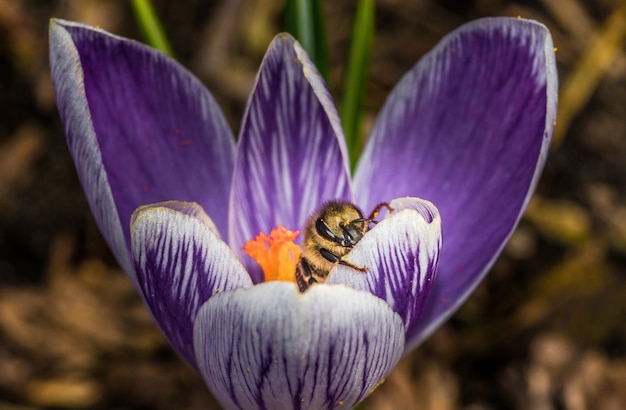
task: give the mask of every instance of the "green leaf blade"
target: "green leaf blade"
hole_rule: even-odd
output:
[[[349,151],[351,168],[353,172],[361,150],[360,129],[367,76],[369,70],[373,40],[375,13],[375,0],[361,0],[358,7],[353,30],[353,34],[350,52],[348,60],[340,109],[340,114]]]
[[[163,52],[171,57],[174,57],[174,53],[165,33],[158,17],[150,1],[151,0],[132,0],[131,4],[138,24],[147,43],[154,48]]]
[[[285,30],[296,38],[309,55],[324,79],[328,82],[329,62],[326,29],[323,0],[286,0],[285,7]]]

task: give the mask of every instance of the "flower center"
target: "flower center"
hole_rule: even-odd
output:
[[[272,229],[269,236],[262,232],[257,235],[255,239],[249,240],[242,249],[260,265],[264,273],[265,281],[271,281],[275,280],[295,282],[295,273],[296,265],[300,257],[300,247],[293,242],[299,234],[299,231],[290,231],[282,226]]]

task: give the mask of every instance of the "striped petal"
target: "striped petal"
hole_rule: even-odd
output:
[[[344,286],[316,285],[301,295],[294,284],[283,282],[269,282],[247,289],[224,293],[209,300],[200,310],[194,328],[194,342],[200,370],[211,390],[227,409],[350,409],[371,392],[393,368],[401,356],[404,342],[404,331],[402,321],[385,302],[365,292],[360,292]]]
[[[273,40],[263,61],[245,113],[238,145],[229,216],[230,242],[232,248],[239,250],[251,239],[260,232],[267,232],[280,224],[291,230],[299,230],[306,220],[324,200],[341,198],[351,200],[350,176],[345,142],[335,107],[322,79],[304,51],[292,37],[282,33]],[[256,283],[262,278],[259,268],[248,256],[240,252],[240,256]]]
[[[409,331],[407,345],[415,346],[458,308],[489,270],[520,218],[534,190],[545,161],[556,114],[557,82],[553,45],[548,30],[540,23],[514,18],[491,18],[471,22],[447,36],[398,83],[380,114],[355,176],[355,190],[359,204],[367,208],[386,198],[419,196],[435,203],[439,209],[445,234],[440,260],[438,277],[419,324]]]
[[[136,283],[129,256],[130,242],[129,222],[132,212],[141,205],[172,199],[197,202],[208,210],[222,234],[226,234],[227,207],[234,162],[234,140],[222,113],[212,97],[198,80],[177,63],[164,55],[135,41],[124,39],[85,25],[54,19],[50,27],[50,61],[58,108],[64,125],[68,144],[82,184],[101,231],[122,267]]]
[[[139,282],[143,295],[157,323],[179,353],[193,366],[197,367],[192,342],[193,323],[201,305],[211,297],[225,291],[252,285],[249,276],[230,249],[227,244],[221,241],[212,222],[198,204],[171,201],[141,207],[133,214],[131,227],[132,243],[132,252]]]
[[[438,211],[431,203],[415,198],[394,199],[390,205],[394,210],[366,234],[345,259],[357,266],[366,268],[368,272],[361,272],[349,267],[339,265],[330,273],[326,284],[345,284],[355,289],[367,291],[386,301],[393,310],[400,315],[408,332],[416,326],[435,280],[442,241],[441,232],[441,223]]]

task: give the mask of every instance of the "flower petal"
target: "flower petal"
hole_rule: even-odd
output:
[[[249,409],[312,409],[351,408],[371,392],[393,368],[401,356],[404,343],[404,332],[401,320],[383,301],[365,292],[359,292],[344,286],[317,285],[301,295],[294,284],[285,282],[269,282],[247,289],[224,293],[212,298],[200,309],[194,328],[194,342],[200,370],[210,388],[226,408]]]
[[[58,20],[50,20],[50,63],[53,83],[59,111],[66,130],[67,141],[78,171],[78,176],[83,186],[87,199],[100,230],[121,267],[130,277],[134,284],[138,286],[122,225],[119,218],[113,196],[103,164],[100,150],[92,123],[83,83],[83,75],[78,52],[69,33]]]
[[[343,134],[336,111],[327,89],[315,67],[299,44],[289,34],[280,34],[272,42],[262,63],[253,92],[250,97],[244,117],[238,144],[229,220],[231,248],[240,250],[246,242],[260,232],[267,232],[280,224],[293,231],[301,228],[307,219],[323,201],[331,199],[352,199],[347,151]],[[248,256],[241,252],[239,254],[256,282],[261,279],[261,271]]]
[[[133,214],[131,227],[132,243],[132,251],[138,278],[144,297],[157,323],[176,349],[192,366],[196,366],[192,343],[193,322],[200,307],[206,300],[221,292],[253,285],[248,274],[227,245],[220,240],[210,219],[198,204],[171,201],[141,207]]]
[[[407,345],[414,346],[430,334],[437,326],[457,309],[488,271],[518,222],[534,190],[545,161],[556,113],[557,79],[553,46],[548,30],[541,24],[523,19],[491,18],[469,23],[447,36],[399,82],[383,108],[357,170],[355,182],[358,203],[366,208],[384,199],[409,195],[427,198],[439,208],[445,235],[439,267],[439,276],[420,322],[408,335]]]
[[[361,272],[349,267],[339,265],[330,272],[326,284],[345,284],[355,289],[367,291],[386,301],[389,305],[403,320],[407,333],[414,327],[419,318],[434,283],[441,245],[441,223],[438,211],[431,203],[415,198],[394,199],[390,204],[394,210],[370,231],[362,239],[347,256],[347,260],[354,265],[367,268],[367,272]]]
[[[50,29],[50,53],[52,76],[59,109],[66,133],[67,141],[88,199],[100,228],[123,268],[130,276],[128,252],[130,244],[129,222],[132,212],[140,205],[173,199],[197,202],[209,210],[221,233],[226,234],[227,207],[234,162],[234,139],[218,106],[202,84],[180,65],[164,55],[144,45],[81,24],[53,19]]]

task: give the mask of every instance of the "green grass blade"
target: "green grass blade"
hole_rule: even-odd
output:
[[[329,64],[327,40],[325,30],[325,21],[323,5],[323,0],[286,0],[285,9],[285,29],[296,38],[307,52],[324,78],[328,79]]]
[[[375,0],[360,0],[355,20],[351,47],[344,82],[343,93],[340,108],[340,114],[349,151],[351,168],[354,169],[362,147],[362,142],[360,138],[360,129],[367,75],[369,69],[373,40],[375,9]]]
[[[314,58],[315,54],[315,43],[314,26],[312,9],[312,2],[309,0],[286,0],[286,20],[285,24],[286,30],[296,38],[311,57]]]
[[[173,50],[168,41],[162,26],[150,0],[133,0],[131,2],[136,19],[144,37],[148,44],[157,49],[174,58]]]
[[[328,84],[329,78],[328,78],[330,67],[328,45],[325,16],[324,11],[324,0],[313,0],[313,18],[315,30],[314,29],[315,52],[314,61],[318,70]]]

